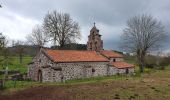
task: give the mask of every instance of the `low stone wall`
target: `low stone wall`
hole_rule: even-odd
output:
[[[117,69],[119,74],[126,74],[126,69]],[[128,73],[131,74],[129,73],[134,73],[134,68],[128,68]]]

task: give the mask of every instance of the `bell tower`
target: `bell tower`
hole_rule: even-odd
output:
[[[90,31],[90,35],[88,36],[87,49],[87,50],[91,50],[98,51],[103,50],[103,40],[101,40],[101,36],[103,36],[99,34],[99,31],[96,27],[94,22],[94,25],[92,29]]]

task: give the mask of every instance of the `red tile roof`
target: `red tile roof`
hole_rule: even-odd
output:
[[[133,64],[125,63],[127,62],[118,61],[116,62],[112,62],[109,64],[119,69],[127,68],[131,68],[135,66]]]
[[[108,62],[108,59],[107,59],[101,55],[99,54],[95,51],[85,51],[69,50],[45,50],[45,53],[55,62]]]
[[[122,58],[124,56],[120,54],[110,50],[103,50],[101,51],[100,52],[100,53],[108,58]]]

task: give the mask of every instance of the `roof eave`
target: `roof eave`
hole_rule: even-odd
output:
[[[116,67],[116,68],[121,69],[131,68],[135,68],[133,67],[128,67],[120,68]]]
[[[85,62],[110,62],[108,61],[53,61],[56,63],[72,63]]]

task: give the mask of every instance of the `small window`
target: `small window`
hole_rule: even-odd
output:
[[[116,62],[116,59],[113,59],[113,62]]]
[[[62,71],[62,68],[60,67],[58,68],[53,69],[57,71]]]
[[[93,74],[95,71],[95,69],[93,67],[92,70]]]

